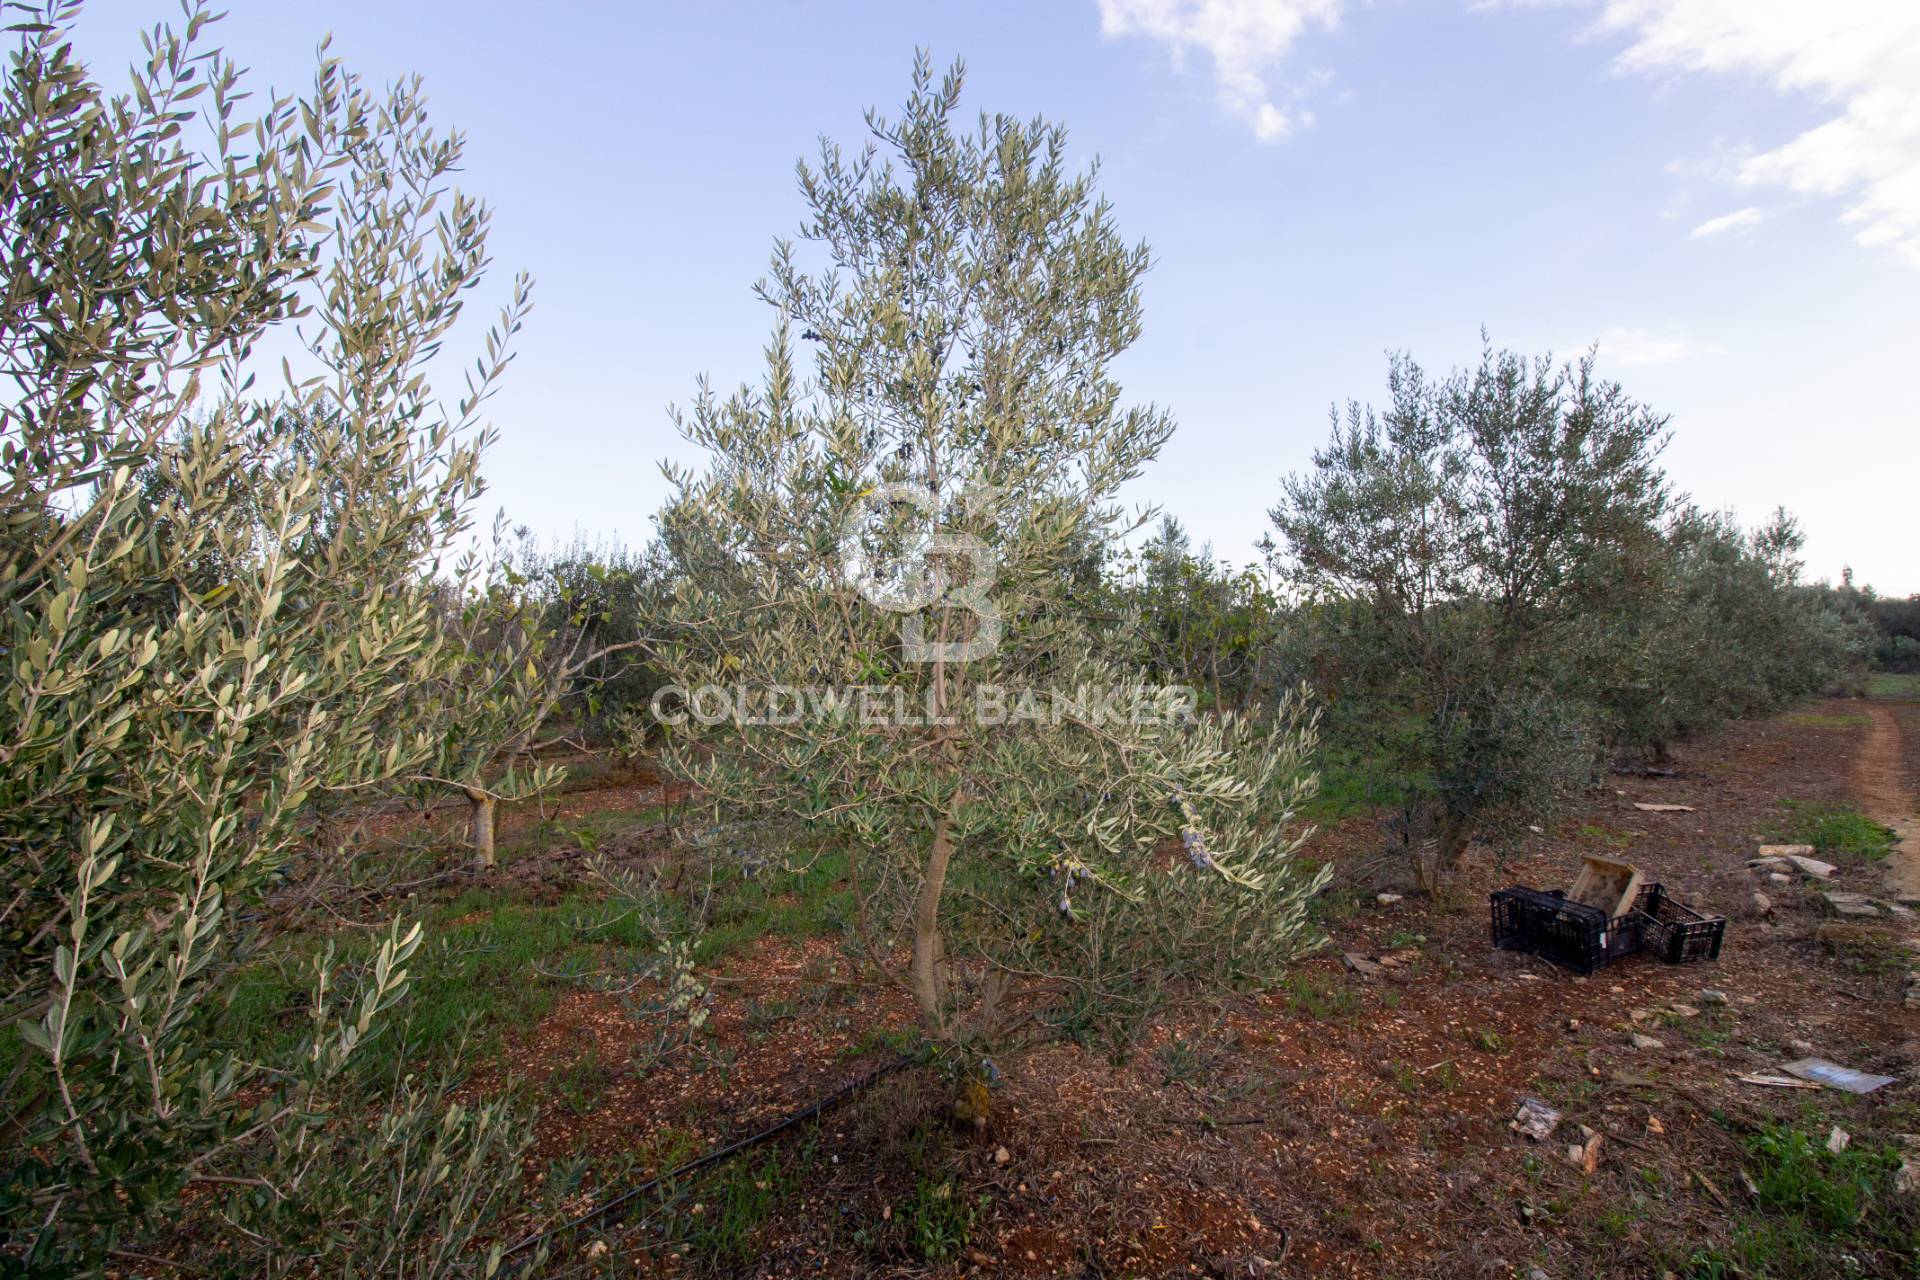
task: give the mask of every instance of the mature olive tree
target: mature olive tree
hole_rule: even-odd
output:
[[[1488,348],[1477,366],[1434,382],[1406,355],[1390,361],[1388,407],[1379,414],[1351,403],[1309,471],[1290,477],[1272,514],[1291,581],[1310,607],[1304,616],[1320,636],[1314,666],[1343,692],[1342,728],[1361,750],[1395,759],[1418,877],[1432,888],[1476,837],[1502,835],[1535,819],[1591,774],[1598,746],[1590,684],[1573,659],[1594,618],[1642,589],[1648,563],[1657,558],[1668,490],[1657,461],[1667,421],[1593,373],[1592,357],[1562,366]]]
[[[847,857],[862,933],[876,961],[910,988],[927,1030],[951,1040],[996,1039],[1031,1021],[1124,1031],[1181,975],[1242,979],[1283,961],[1305,936],[1304,901],[1318,881],[1292,860],[1309,723],[1294,706],[1269,723],[1188,715],[1188,696],[1109,665],[1082,593],[1090,554],[1134,526],[1115,501],[1173,429],[1160,409],[1122,406],[1111,362],[1137,338],[1147,249],[1123,242],[1089,172],[1071,173],[1060,128],[998,116],[959,123],[960,68],[937,80],[921,59],[901,118],[869,114],[870,144],[853,155],[830,143],[798,176],[809,210],[800,245],[781,243],[759,294],[779,312],[762,383],[722,399],[704,389],[680,426],[713,460],[704,472],[669,470],[676,489],[661,526],[679,575],[662,675],[690,693],[669,749],[725,811],[790,814]],[[794,338],[814,349],[808,366],[795,359]]]
[[[510,1176],[511,1127],[496,1110],[423,1112],[421,1097],[404,1098],[388,1119],[429,1146],[407,1149],[440,1175],[360,1192],[418,1191],[407,1213],[358,1211],[321,1230],[343,1198],[342,1135],[321,1135],[323,1089],[404,990],[420,929],[396,922],[363,966],[318,956],[304,1042],[288,1061],[257,1063],[220,1035],[221,997],[247,948],[246,910],[300,847],[312,799],[370,793],[442,771],[444,726],[416,715],[417,692],[469,663],[443,624],[447,569],[463,541],[487,433],[476,418],[527,304],[519,284],[459,402],[443,410],[422,376],[486,264],[486,209],[447,186],[461,143],[429,128],[415,83],[375,94],[324,56],[310,93],[243,116],[239,72],[206,42],[207,10],[189,6],[180,29],[155,28],[127,92],[108,94],[71,51],[72,3],[23,12],[0,91],[0,356],[9,386],[0,408],[0,652],[8,665],[0,734],[0,1010],[9,1024],[0,1213],[9,1259],[64,1272],[96,1267],[141,1224],[190,1202],[232,1221],[234,1268],[269,1274],[361,1249],[392,1262],[458,1187],[467,1209],[439,1219],[429,1258],[470,1238],[474,1205],[493,1203],[458,1170]],[[360,1243],[349,1251],[337,1233],[357,1219]]]

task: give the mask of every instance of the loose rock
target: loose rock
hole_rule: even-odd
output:
[[[1537,1141],[1550,1137],[1560,1120],[1562,1114],[1537,1098],[1528,1097],[1523,1099],[1514,1119],[1510,1123],[1510,1128]]]
[[[1864,894],[1856,893],[1826,892],[1821,895],[1825,908],[1829,913],[1843,918],[1854,919],[1878,918],[1880,912]]]
[[[1348,952],[1343,954],[1343,961],[1348,969],[1366,978],[1377,977],[1382,971],[1380,965],[1355,953]]]

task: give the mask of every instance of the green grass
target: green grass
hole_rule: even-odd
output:
[[[1895,841],[1892,831],[1857,811],[1841,806],[1814,802],[1784,801],[1783,817],[1771,825],[1771,835],[1781,843],[1811,844],[1820,854],[1845,862],[1872,862],[1886,857]]]
[[[1866,676],[1866,694],[1872,698],[1903,699],[1920,699],[1920,673],[1871,672]]]
[[[1286,996],[1288,1007],[1295,1014],[1318,1021],[1323,1021],[1351,1015],[1359,1009],[1359,998],[1350,987],[1344,984],[1323,984],[1307,973],[1295,972],[1287,976],[1280,987]]]
[[[798,1180],[786,1171],[772,1152],[756,1158],[741,1157],[725,1165],[698,1185],[682,1204],[676,1220],[684,1226],[686,1247],[693,1256],[711,1265],[724,1265],[730,1268],[752,1261],[758,1230]]]
[[[657,941],[640,918],[592,884],[551,905],[528,902],[520,889],[473,889],[426,911],[425,941],[409,966],[412,983],[404,1004],[355,1058],[353,1074],[364,1081],[446,1064],[456,1051],[467,1061],[496,1052],[504,1033],[536,1023],[578,979],[597,973],[618,973],[634,960],[651,955]],[[695,946],[694,960],[701,967],[766,936],[809,937],[842,931],[852,911],[844,857],[828,854],[793,872],[774,863],[749,876],[743,868],[726,866],[716,879],[711,920]],[[293,1047],[307,1030],[313,958],[325,944],[313,936],[290,935],[240,973],[226,1017],[227,1034],[244,1053],[266,1057]],[[569,824],[545,824],[521,842],[528,851],[578,836],[588,850],[600,835],[634,824],[634,814],[589,815]],[[352,969],[369,961],[375,938],[358,930],[334,934],[337,961]],[[582,1079],[578,1092],[583,1105],[590,1102],[590,1081]],[[668,899],[669,910],[684,910],[676,899]]]
[[[447,1064],[456,1049],[468,1060],[494,1052],[504,1029],[524,1027],[546,1015],[566,986],[566,979],[540,976],[536,963],[553,975],[589,971],[652,947],[653,941],[639,921],[616,904],[585,890],[551,906],[526,903],[513,890],[474,889],[428,912],[425,941],[408,967],[413,981],[403,1006],[356,1055],[351,1070],[363,1081]],[[311,960],[322,944],[312,937],[292,937],[240,974],[225,1021],[226,1032],[243,1052],[269,1056],[296,1045],[308,1027],[307,1002],[312,983]],[[374,938],[356,931],[351,937],[336,935],[336,962],[358,967],[371,957]]]
[[[1748,1140],[1743,1168],[1753,1187],[1754,1211],[1739,1215],[1727,1246],[1695,1249],[1671,1267],[1684,1280],[1787,1280],[1845,1274],[1920,1275],[1920,1208],[1892,1188],[1898,1158],[1893,1148],[1857,1139],[1838,1153],[1826,1150],[1823,1121],[1810,1130],[1783,1124],[1768,1125]],[[1851,1268],[1836,1265],[1843,1255],[1856,1260]]]
[[[1320,824],[1330,824],[1349,817],[1366,815],[1403,803],[1410,792],[1420,790],[1419,786],[1367,759],[1359,752],[1325,746],[1314,763],[1319,776],[1319,789],[1304,809],[1302,820]]]
[[[1588,822],[1576,828],[1574,834],[1577,839],[1583,842],[1599,844],[1614,850],[1623,849],[1631,845],[1635,837],[1633,833],[1617,832]]]
[[[740,868],[728,867],[715,882],[715,911],[694,951],[701,964],[769,935],[804,938],[845,932],[854,915],[853,896],[846,886],[847,864],[844,853],[817,854],[793,872],[775,863],[750,876]]]

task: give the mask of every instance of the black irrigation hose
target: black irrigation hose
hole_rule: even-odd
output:
[[[786,1116],[764,1130],[731,1143],[637,1185],[568,1222],[530,1236],[509,1247],[501,1256],[502,1260],[593,1225],[617,1221],[623,1209],[663,1184],[671,1183],[767,1141],[789,1129],[815,1117],[869,1085],[917,1060],[914,1055],[904,1054]],[[501,1273],[507,1275],[531,1263],[531,1259]]]

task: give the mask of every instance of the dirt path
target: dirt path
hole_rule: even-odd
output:
[[[1868,705],[1872,723],[1861,744],[1853,766],[1853,785],[1869,816],[1892,829],[1899,841],[1889,856],[1885,870],[1889,891],[1897,899],[1920,897],[1920,816],[1916,816],[1917,803],[1905,787],[1902,738],[1896,713],[1885,705]]]

